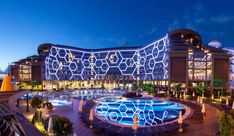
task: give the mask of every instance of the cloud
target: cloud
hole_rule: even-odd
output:
[[[225,15],[222,11],[217,14],[212,13],[202,2],[203,1],[198,1],[192,8],[190,7],[186,7],[182,15],[176,18],[172,18],[166,22],[168,24],[167,29],[168,27],[168,31],[179,28],[190,28],[194,30],[199,32],[202,36],[205,42],[209,42],[209,41],[214,39],[218,39],[224,43],[226,45],[232,44],[233,43],[234,33],[234,26],[231,24],[234,24],[234,15],[226,14]]]
[[[211,20],[212,21],[216,23],[226,23],[234,21],[234,16],[228,16],[220,15],[218,16],[212,17]]]

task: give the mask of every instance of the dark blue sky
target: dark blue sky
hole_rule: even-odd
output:
[[[169,31],[176,28],[184,27],[191,28],[197,31],[202,35],[204,43],[214,39],[221,41],[226,46],[234,46],[234,4],[233,0],[158,0],[85,0],[81,1],[65,0],[4,0],[0,0],[0,68],[6,68],[8,62],[16,61],[29,55],[37,54],[37,45],[47,42],[75,46],[83,48],[92,48],[111,47],[122,46],[126,44],[130,46],[137,45],[145,45],[163,36]]]

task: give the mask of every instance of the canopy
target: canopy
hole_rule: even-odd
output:
[[[4,76],[3,79],[1,89],[1,91],[12,91],[13,89],[11,82],[11,76]]]

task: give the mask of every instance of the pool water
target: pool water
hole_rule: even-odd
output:
[[[68,100],[55,99],[52,99],[48,101],[51,102],[53,106],[67,106],[71,104],[72,103]]]
[[[185,111],[185,108],[180,104],[168,101],[163,101],[147,99],[133,99],[118,97],[110,96],[112,97],[105,97],[97,99],[98,105],[96,106],[95,113],[100,117],[105,120],[115,123],[123,125],[132,125],[133,123],[133,116],[137,116],[139,126],[151,126],[163,124],[177,119],[179,115],[179,111]]]
[[[34,97],[37,97],[42,98],[43,97],[41,92],[33,92],[28,94],[28,98],[30,99]],[[20,97],[22,99],[27,99],[27,95],[26,94]]]
[[[87,99],[93,99],[105,96],[122,96],[125,92],[126,94],[126,91],[120,90],[113,90],[97,89],[88,89],[86,90],[79,90],[72,92],[73,97],[75,98],[82,99],[80,98]]]

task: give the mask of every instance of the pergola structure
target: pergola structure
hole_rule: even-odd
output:
[[[7,105],[1,102],[0,103],[0,135],[5,136],[11,136],[15,135],[22,136],[26,136],[26,135],[23,129],[17,120],[12,112]]]

